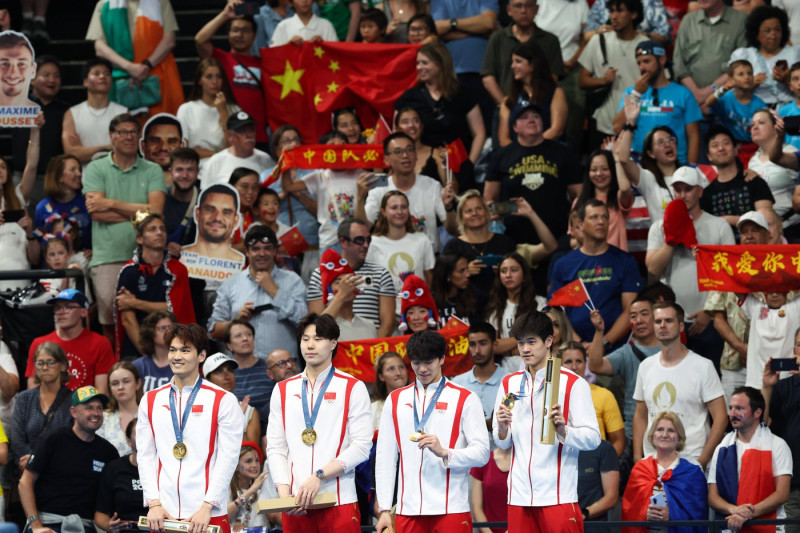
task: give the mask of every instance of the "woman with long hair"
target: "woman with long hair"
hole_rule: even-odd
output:
[[[572,341],[576,338],[572,325],[562,307],[556,306],[555,307],[547,306],[544,311],[552,321],[554,330],[553,337],[552,349],[557,350],[563,348],[567,343]]]
[[[69,427],[74,422],[70,413],[70,398],[73,392],[65,386],[72,376],[68,373],[69,362],[62,348],[53,342],[45,342],[37,347],[34,354],[34,364],[39,385],[20,392],[16,395],[13,422],[8,435],[11,448],[11,458],[22,472],[25,468],[35,445],[45,431],[49,432],[57,428]]]
[[[408,384],[408,372],[402,356],[395,352],[390,351],[382,354],[375,362],[375,370],[376,380],[372,397],[372,408],[374,428],[377,430],[380,424],[381,415],[384,403],[389,394],[395,390],[403,387]]]
[[[244,247],[243,236],[256,219],[254,212],[254,205],[260,188],[259,183],[259,174],[255,170],[245,167],[238,167],[232,173],[229,179],[228,183],[237,190],[239,198],[241,225],[234,233],[231,246],[244,254]]]
[[[72,154],[62,154],[52,158],[49,162],[45,173],[44,190],[46,196],[36,207],[34,217],[34,224],[36,228],[44,228],[49,217],[55,213],[62,215],[66,214],[78,222],[81,241],[72,243],[74,253],[86,248],[91,248],[91,222],[82,192],[82,166],[80,160]]]
[[[469,281],[470,276],[467,257],[456,254],[441,254],[436,260],[432,275],[431,291],[440,316],[440,327],[444,326],[451,317],[456,317],[466,322],[480,317],[474,293],[470,288]]]
[[[794,243],[800,236],[800,216],[794,209],[794,205],[800,206],[800,194],[795,195],[797,171],[772,162],[768,153],[769,147],[775,143],[779,143],[784,152],[794,153],[796,149],[788,144],[784,144],[776,129],[776,121],[768,108],[755,112],[752,118],[751,129],[752,141],[759,147],[748,163],[748,168],[756,173],[765,180],[771,191],[775,201],[773,208],[782,221],[784,235]]]
[[[468,152],[470,165],[461,169],[457,177],[462,190],[467,189],[474,182],[473,167],[481,153],[486,137],[486,131],[479,107],[473,97],[462,90],[456,77],[451,55],[445,46],[437,41],[423,45],[418,51],[416,63],[418,76],[418,85],[404,92],[395,103],[395,109],[400,110],[409,107],[417,110],[424,126],[421,139],[423,143],[432,146],[443,146],[460,138]]]
[[[362,134],[364,130],[363,126],[356,112],[355,108],[349,107],[336,109],[332,113],[332,127],[334,131],[338,131],[346,136],[348,144],[364,144],[366,141]]]
[[[599,199],[605,203],[609,211],[609,224],[607,242],[627,252],[626,216],[630,211],[633,201],[633,195],[630,182],[624,172],[618,173],[613,154],[609,151],[600,149],[591,153],[588,172],[583,181],[581,193],[575,201],[572,208],[578,208],[592,198]]]
[[[139,404],[143,395],[142,380],[137,368],[130,361],[119,361],[111,367],[108,377],[109,402],[105,410],[103,424],[96,433],[111,443],[117,450],[121,456],[131,453],[132,449],[126,438],[126,429],[129,423],[136,418]]]
[[[411,272],[424,279],[430,286],[435,262],[433,245],[424,232],[416,232],[410,216],[408,199],[402,191],[392,190],[386,192],[381,200],[381,207],[373,230],[371,243],[368,250],[366,260],[389,269],[395,285],[396,292],[399,293],[404,283],[399,274]]]
[[[401,131],[409,135],[415,143],[417,158],[415,173],[431,177],[438,177],[446,186],[445,157],[447,152],[445,148],[431,146],[422,142],[422,136],[424,128],[418,111],[410,107],[398,109],[394,119],[395,131]]]
[[[187,146],[197,151],[201,159],[201,164],[215,153],[227,147],[226,128],[228,117],[240,110],[233,95],[226,77],[224,67],[214,57],[201,60],[196,69],[192,87],[188,100],[177,109],[177,116],[183,125]]]
[[[515,339],[511,337],[510,330],[517,317],[525,313],[537,310],[544,305],[537,297],[530,267],[524,259],[516,251],[505,255],[499,265],[493,287],[484,314],[486,321],[493,325],[497,331],[496,353],[508,353],[515,349],[517,344]]]
[[[618,176],[624,174],[633,186],[635,186],[644,199],[649,214],[651,225],[663,219],[664,209],[675,197],[671,188],[672,176],[682,165],[678,158],[677,136],[669,126],[657,126],[645,135],[639,165],[631,160],[631,149],[635,133],[629,129],[622,129],[613,147],[614,154],[620,162],[623,172],[617,172]],[[640,103],[627,95],[624,99],[624,112],[627,124],[635,127],[640,113]]]
[[[509,94],[499,107],[498,138],[501,147],[509,145],[515,138],[512,126],[521,110],[529,104],[536,104],[542,110],[543,135],[546,140],[559,140],[564,133],[568,111],[567,99],[563,89],[556,85],[544,54],[541,49],[532,39],[524,43],[517,44],[512,51],[511,64],[513,79]]]
[[[244,441],[240,451],[238,464],[230,482],[230,492],[227,510],[232,532],[237,532],[247,528],[256,527],[262,527],[266,525],[266,517],[254,511],[254,504],[258,499],[259,492],[269,473],[262,471],[263,457],[262,449],[253,441]]]

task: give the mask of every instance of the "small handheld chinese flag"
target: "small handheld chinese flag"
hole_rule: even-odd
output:
[[[580,278],[555,291],[552,295],[548,303],[549,306],[556,306],[579,307],[585,304],[590,298]]]
[[[458,138],[447,145],[448,159],[448,165],[451,170],[457,174],[460,170],[461,166],[468,158],[468,154],[462,140]]]
[[[279,240],[289,256],[294,257],[302,253],[309,248],[309,244],[299,230],[296,224],[278,238]]]
[[[375,133],[371,144],[377,144],[382,145],[384,141],[392,132],[386,120],[383,115],[379,115],[378,120],[374,129]]]

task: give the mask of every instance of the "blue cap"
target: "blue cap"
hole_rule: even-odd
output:
[[[90,306],[87,298],[81,291],[71,288],[61,290],[57,295],[46,302],[48,304],[54,304],[60,301],[68,301],[80,304],[87,309]]]

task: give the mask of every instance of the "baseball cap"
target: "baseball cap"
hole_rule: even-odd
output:
[[[89,308],[89,303],[87,297],[80,291],[73,288],[69,288],[61,291],[57,295],[46,302],[48,304],[54,304],[61,300],[77,303],[86,308]]]
[[[737,229],[741,229],[743,223],[747,222],[751,222],[768,231],[769,231],[769,227],[765,217],[762,213],[755,211],[750,211],[740,216],[739,220],[737,223]]]
[[[676,170],[672,177],[672,185],[678,182],[684,183],[691,186],[702,186],[702,180],[699,172],[696,168],[684,166]]]
[[[512,125],[516,122],[519,117],[522,116],[525,112],[530,110],[533,111],[539,115],[539,117],[544,117],[541,107],[533,103],[527,103],[521,107],[517,110],[512,110],[510,117],[510,121]]]
[[[240,111],[228,117],[227,124],[227,130],[234,131],[243,127],[256,124],[253,118],[249,114],[244,111]]]
[[[207,376],[211,373],[216,370],[222,365],[226,363],[232,363],[234,368],[238,368],[238,363],[231,357],[221,352],[217,352],[207,358],[203,364],[203,375]]]
[[[72,406],[76,406],[79,404],[85,403],[94,398],[99,398],[102,402],[104,407],[109,403],[109,397],[103,394],[93,386],[87,386],[81,387],[74,391],[72,396],[71,403]]]
[[[661,56],[665,56],[666,54],[665,48],[659,43],[653,40],[650,40],[641,42],[637,45],[635,53],[635,57],[638,57],[646,55]]]

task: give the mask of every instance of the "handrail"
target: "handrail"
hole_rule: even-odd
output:
[[[83,277],[84,273],[82,269],[47,269],[25,270],[0,270],[0,281],[16,280],[25,279],[33,280],[45,278],[45,279],[54,278],[78,278]]]

